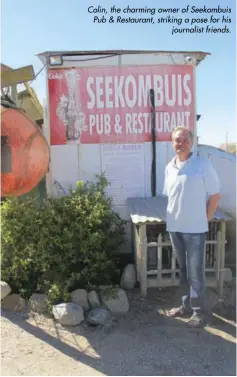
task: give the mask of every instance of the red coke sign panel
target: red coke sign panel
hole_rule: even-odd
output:
[[[138,143],[151,141],[151,126],[150,89],[154,89],[156,136],[156,141],[169,141],[171,131],[180,124],[193,131],[194,127],[194,100],[193,67],[188,65],[157,65],[155,66],[97,67],[65,69],[51,69],[48,73],[49,103],[50,117],[51,145],[59,145],[74,141],[86,144],[105,143]]]

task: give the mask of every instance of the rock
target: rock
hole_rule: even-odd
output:
[[[85,311],[89,310],[88,294],[86,290],[84,289],[77,289],[71,292],[71,301],[76,304],[80,305]]]
[[[232,272],[230,268],[225,268],[224,271],[224,282],[231,282],[232,280]]]
[[[128,312],[129,308],[129,304],[126,292],[122,289],[118,288],[110,291],[106,290],[102,290],[101,293],[101,298],[104,305],[113,313],[118,314],[122,314]]]
[[[35,293],[30,297],[29,302],[29,309],[34,312],[41,313],[47,312],[46,295],[42,294],[39,294]]]
[[[2,300],[6,297],[11,293],[11,288],[8,284],[7,282],[1,281],[1,300]]]
[[[104,325],[106,322],[110,317],[111,316],[109,311],[107,309],[103,308],[96,308],[94,309],[93,309],[88,313],[87,320],[89,324],[94,325]]]
[[[134,264],[128,264],[124,269],[122,275],[120,284],[121,288],[126,289],[133,289],[135,286],[137,280],[136,275],[136,270]]]
[[[62,304],[55,305],[53,306],[52,311],[54,318],[60,322],[60,324],[68,326],[74,326],[79,325],[83,320],[84,322],[84,317],[83,310],[81,306],[74,303],[60,303]]]
[[[7,311],[11,311],[20,312],[26,310],[27,306],[27,301],[22,298],[19,294],[10,294],[1,301],[1,308]]]
[[[100,305],[100,301],[98,293],[96,291],[92,291],[88,293],[88,298],[89,304],[92,309],[98,308],[102,305]]]

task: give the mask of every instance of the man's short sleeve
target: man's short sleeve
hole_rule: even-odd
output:
[[[204,179],[207,195],[210,196],[215,194],[220,193],[220,183],[219,178],[212,164],[209,159],[206,159],[204,163]]]

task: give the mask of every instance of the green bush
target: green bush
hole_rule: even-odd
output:
[[[47,291],[47,296],[46,300],[47,306],[49,312],[52,312],[52,305],[56,305],[62,302],[69,302],[71,297],[71,295],[67,292],[67,288],[62,286],[64,285],[63,284],[55,283],[53,283]]]
[[[25,200],[15,198],[6,200],[2,205],[2,247],[1,251],[2,273],[2,279],[10,284],[14,292],[18,292],[25,297],[29,297],[34,292],[49,292],[49,297],[55,296],[60,299],[62,295],[55,287],[64,287],[64,292],[79,288],[89,289],[101,284],[110,284],[118,282],[119,273],[115,257],[115,253],[124,241],[124,222],[112,209],[112,200],[104,193],[108,183],[104,176],[99,176],[96,183],[78,182],[75,189],[71,188],[68,196],[60,196],[39,201],[37,197],[30,196],[23,199]]]

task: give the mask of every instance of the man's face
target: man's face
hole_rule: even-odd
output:
[[[172,141],[174,149],[176,153],[176,154],[185,153],[189,153],[191,149],[192,145],[192,143],[190,139],[189,138],[189,134],[187,130],[179,130],[173,134],[173,138]]]

